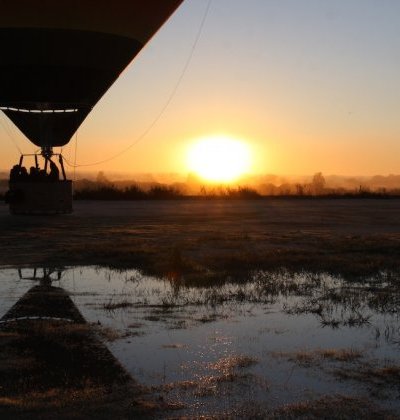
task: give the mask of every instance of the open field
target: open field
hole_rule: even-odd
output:
[[[61,326],[51,321],[31,321],[3,326],[0,348],[4,361],[0,368],[9,372],[0,409],[12,418],[51,418],[54,413],[62,413],[66,419],[73,413],[79,418],[91,418],[93,412],[111,413],[122,419],[126,412],[166,418],[206,415],[216,418],[242,417],[263,418],[395,418],[400,410],[396,391],[399,383],[398,334],[400,231],[400,200],[263,199],[251,201],[199,201],[76,202],[74,214],[66,216],[10,216],[4,204],[0,208],[0,264],[9,267],[66,266],[58,284],[69,295],[87,323]],[[1,271],[1,313],[15,314],[10,307],[33,283],[10,267]],[[103,354],[114,368],[115,381],[126,377],[126,382],[111,393],[103,387],[102,371],[88,363],[82,379],[73,368],[81,356],[91,360],[93,354]],[[39,370],[44,344],[50,340],[54,345],[74,348],[78,356],[50,359],[45,370]],[[29,379],[25,387],[40,388],[43,392],[26,394],[19,386],[21,375]],[[78,388],[63,386],[69,374]],[[38,314],[47,315],[42,304],[37,306]],[[114,358],[110,357],[101,341],[105,341]],[[47,376],[47,372],[60,372],[59,377]],[[34,354],[33,342],[38,344],[39,354]],[[38,331],[36,325],[49,325]],[[89,385],[84,380],[92,374]]]
[[[115,202],[74,202],[74,214],[65,216],[10,216],[5,205],[0,205],[0,264],[24,266],[56,264],[71,265],[101,265],[124,268],[140,268],[148,273],[163,276],[184,276],[188,280],[234,277],[252,269],[278,269],[282,267],[295,270],[326,271],[351,275],[371,274],[384,268],[398,271],[400,258],[400,200],[348,199],[267,199],[263,200],[232,201],[214,200]]]

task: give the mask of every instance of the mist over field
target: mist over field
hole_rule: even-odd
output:
[[[211,194],[220,195],[227,188],[234,189],[239,187],[244,188],[250,188],[259,194],[268,196],[291,195],[321,195],[355,193],[366,192],[400,195],[400,175],[391,174],[387,175],[361,176],[327,175],[320,172],[309,175],[277,175],[271,174],[243,176],[234,183],[211,183],[203,180],[194,174],[164,173],[143,173],[133,174],[113,172],[94,171],[92,172],[78,172],[69,174],[69,178],[73,178],[75,191],[97,189],[105,186],[123,190],[130,187],[135,186],[146,192],[155,187],[162,186],[172,188],[180,195],[204,195]],[[0,193],[4,194],[8,188],[8,172],[0,171]]]

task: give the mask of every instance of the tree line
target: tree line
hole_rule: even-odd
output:
[[[271,183],[258,185],[257,188],[247,186],[199,185],[195,192],[189,191],[184,183],[171,185],[156,183],[142,185],[133,181],[128,183],[112,182],[106,178],[103,172],[100,172],[95,180],[82,179],[75,182],[74,199],[79,200],[144,200],[183,199],[191,198],[202,199],[258,199],[266,197],[309,198],[400,198],[400,188],[377,188],[373,190],[366,186],[360,185],[356,188],[332,187],[327,186],[326,180],[321,172],[316,173],[309,182],[301,183],[284,183],[277,185]],[[0,180],[0,199],[4,198],[4,195],[8,188],[8,180]]]

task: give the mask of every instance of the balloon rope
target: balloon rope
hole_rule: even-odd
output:
[[[128,151],[134,146],[138,144],[153,128],[158,122],[172,101],[186,73],[193,56],[201,35],[211,6],[212,0],[209,0],[202,19],[193,44],[191,50],[182,70],[180,75],[166,102],[160,111],[152,122],[137,139],[125,148],[119,152],[105,159],[98,161],[90,163],[76,165],[76,159],[74,165],[65,159],[66,163],[71,167],[83,167],[94,166],[108,162],[115,159],[124,154]]]
[[[76,163],[77,157],[78,139],[78,132],[76,132],[75,139],[75,146],[74,159],[74,163],[73,167],[74,169],[74,173],[73,177],[74,183],[76,180],[76,170],[77,166]]]

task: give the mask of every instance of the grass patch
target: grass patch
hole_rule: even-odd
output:
[[[249,367],[258,363],[257,359],[248,356],[242,355],[234,355],[232,356],[224,357],[213,363],[209,363],[208,366],[210,369],[215,370],[221,373],[226,374],[232,373],[236,369],[240,369]]]
[[[126,299],[122,299],[118,301],[115,300],[114,297],[111,297],[108,302],[106,302],[102,304],[102,308],[107,311],[116,311],[114,310],[129,308],[133,306],[133,303],[131,302]]]
[[[333,372],[336,377],[340,379],[360,382],[381,387],[391,387],[395,384],[397,388],[400,384],[400,366],[395,364],[390,364],[383,366],[374,366],[372,362],[370,363],[360,364],[353,368],[349,367],[337,369]]]
[[[308,366],[314,364],[319,364],[325,360],[340,362],[351,363],[356,361],[362,358],[363,354],[361,351],[353,349],[335,349],[329,348],[331,349],[303,350],[292,352],[272,352],[271,355],[278,358],[284,358],[288,360],[297,364],[302,365]]]
[[[382,202],[351,200],[344,203],[340,200],[291,200],[245,202],[206,202],[185,200],[170,202],[145,202],[135,208],[123,210],[114,203],[104,203],[100,206],[82,202],[76,203],[76,213],[71,216],[53,219],[38,217],[10,218],[4,214],[0,221],[3,245],[0,254],[0,265],[20,265],[22,260],[27,265],[98,265],[122,268],[140,268],[146,273],[179,279],[183,277],[186,282],[202,282],[210,273],[214,281],[221,281],[229,277],[237,277],[256,269],[273,271],[285,267],[292,271],[304,270],[361,276],[375,274],[385,268],[399,273],[400,246],[399,223],[398,217],[399,201]]]
[[[206,371],[194,375],[194,379],[163,384],[152,389],[156,391],[169,393],[178,391],[181,392],[188,392],[196,398],[213,397],[220,395],[226,398],[230,396],[234,397],[239,388],[242,386],[261,389],[263,391],[267,391],[269,387],[265,379],[249,372],[243,372],[243,370],[257,363],[257,359],[242,355],[234,355],[236,356],[224,357],[212,363],[202,363],[201,366]],[[189,363],[183,367],[191,372],[193,368],[193,364]]]
[[[96,324],[92,324],[92,328],[100,339],[105,340],[103,341],[111,342],[129,337],[141,335],[140,331],[130,332],[129,330],[123,331],[118,330],[118,329],[107,327]]]
[[[317,354],[324,359],[332,360],[336,361],[345,362],[352,362],[359,359],[363,357],[362,352],[354,349],[326,349],[322,350],[316,350]]]
[[[333,396],[325,396],[316,400],[304,401],[287,405],[276,410],[267,418],[279,420],[300,419],[314,420],[321,419],[344,420],[364,419],[368,420],[383,419],[395,419],[395,416],[388,411],[381,409],[373,404],[368,400],[361,398],[338,395]]]
[[[162,348],[167,349],[184,349],[188,348],[188,345],[183,344],[179,343],[176,343],[172,344],[166,344],[162,345]]]

